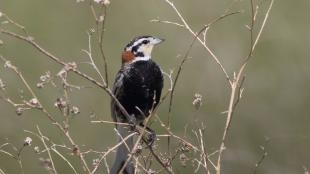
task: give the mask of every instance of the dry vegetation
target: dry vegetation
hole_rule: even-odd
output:
[[[133,158],[139,173],[177,173],[173,162],[179,160],[183,166],[193,165],[194,173],[222,173],[222,161],[230,125],[232,124],[234,112],[242,96],[245,70],[249,61],[252,57],[266,23],[274,1],[261,1],[249,0],[250,8],[239,11],[232,11],[230,6],[222,15],[206,24],[202,24],[202,28],[197,32],[193,30],[189,21],[182,15],[182,11],[178,10],[177,5],[168,0],[164,0],[176,15],[175,22],[158,19],[151,20],[151,22],[163,23],[165,25],[174,25],[180,30],[187,30],[192,36],[192,40],[187,50],[183,53],[181,62],[174,72],[164,73],[167,77],[165,84],[171,86],[164,93],[158,107],[153,110],[144,125],[148,125],[150,120],[157,120],[166,134],[158,135],[158,137],[167,137],[168,141],[167,152],[163,153],[158,150],[163,147],[152,146],[146,146],[144,142],[144,134],[148,134],[145,127],[138,127],[137,132],[129,136],[137,136],[134,148],[129,158]],[[66,144],[58,144],[41,132],[40,125],[34,125],[35,131],[24,130],[29,134],[22,146],[6,142],[0,145],[0,153],[16,160],[20,168],[20,173],[25,173],[22,157],[24,148],[30,148],[32,139],[39,139],[43,144],[34,147],[34,153],[39,154],[41,163],[48,173],[62,173],[55,164],[53,156],[56,155],[62,159],[64,163],[70,167],[73,173],[86,173],[91,174],[98,173],[99,169],[108,173],[110,165],[106,159],[113,156],[113,152],[121,143],[102,151],[91,149],[86,150],[87,144],[81,151],[81,147],[71,136],[70,123],[71,116],[81,113],[79,107],[71,104],[69,94],[73,90],[78,89],[83,90],[82,86],[70,84],[68,78],[72,73],[88,81],[94,86],[100,88],[116,101],[125,115],[129,115],[111,92],[111,85],[108,81],[109,71],[103,45],[105,26],[105,19],[110,2],[106,0],[87,0],[78,2],[90,7],[96,26],[88,32],[88,48],[82,51],[88,56],[87,64],[99,75],[97,79],[81,71],[75,62],[69,62],[44,48],[32,37],[20,21],[16,22],[5,10],[0,12],[1,23],[0,28],[1,37],[5,36],[25,42],[33,47],[33,51],[38,51],[62,67],[57,74],[51,74],[49,70],[39,78],[39,82],[28,81],[20,70],[5,55],[0,55],[1,63],[9,71],[16,74],[27,90],[23,93],[28,93],[31,97],[15,101],[7,94],[6,88],[18,88],[13,86],[7,86],[0,73],[0,99],[15,107],[17,115],[21,115],[29,110],[39,110],[54,126],[54,130],[63,133]],[[226,118],[226,123],[223,127],[222,137],[217,151],[210,151],[205,145],[206,136],[203,123],[193,129],[192,133],[195,140],[188,139],[184,136],[174,133],[170,123],[171,112],[174,107],[173,103],[174,97],[177,93],[178,80],[182,74],[182,69],[190,55],[193,43],[199,43],[202,49],[206,49],[206,58],[211,57],[218,65],[230,89],[229,103],[225,112]],[[231,77],[221,62],[221,58],[209,47],[207,37],[209,29],[220,20],[227,20],[230,16],[239,14],[246,10],[250,11],[249,22],[245,27],[249,30],[247,36],[250,41],[249,49],[247,55],[240,64],[240,68],[235,70]],[[51,84],[55,87],[60,87],[63,91],[63,96],[55,101],[55,107],[63,116],[63,120],[55,119],[54,112],[47,109],[32,88],[34,83],[39,88],[44,88],[46,84]],[[169,108],[168,121],[166,122],[160,119],[156,112],[164,100],[168,100]],[[92,54],[93,47],[99,47],[104,69],[99,69]],[[193,104],[198,111],[202,103],[202,96],[196,93]],[[116,123],[106,120],[95,120],[88,124],[125,124],[123,123]],[[255,173],[268,153],[263,149],[263,156],[257,163],[253,172]],[[78,158],[82,167],[77,167],[70,160],[72,155]],[[99,157],[88,162],[85,158],[90,154],[94,154]],[[268,9],[260,9],[261,3],[269,3]],[[264,15],[263,19],[259,22],[256,17],[260,13]],[[118,136],[117,130],[110,130]],[[4,169],[0,169],[0,173],[5,174]],[[173,148],[172,144],[179,144]],[[121,137],[125,140],[130,137]],[[232,6],[238,1],[233,1]],[[21,32],[15,32],[17,28]],[[55,79],[61,80],[55,83]]]

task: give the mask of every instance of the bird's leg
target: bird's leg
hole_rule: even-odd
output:
[[[155,131],[150,128],[147,126],[146,126],[142,123],[140,123],[140,126],[145,127],[148,133],[148,137],[146,138],[146,142],[147,146],[150,146],[151,147],[155,141],[156,139],[156,135]]]
[[[137,121],[135,116],[133,115],[135,114],[131,114],[130,116],[129,114],[128,123],[129,125],[130,123],[132,130],[136,130]]]

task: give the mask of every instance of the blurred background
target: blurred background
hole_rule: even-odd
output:
[[[257,173],[281,174],[305,173],[303,167],[310,168],[310,119],[309,114],[310,92],[310,58],[310,34],[309,13],[310,1],[305,0],[293,1],[276,0],[260,40],[247,68],[243,97],[236,110],[228,136],[223,158],[223,173],[244,174],[253,173],[256,164],[262,156],[263,152],[260,146],[264,145],[268,153]],[[206,128],[205,137],[209,154],[218,149],[224,128],[226,117],[222,112],[228,108],[230,89],[219,67],[199,43],[195,43],[190,55],[191,59],[186,62],[176,88],[176,93],[171,116],[172,121],[171,130],[180,136],[184,135],[184,127],[187,126],[187,137],[195,142],[192,130],[203,123]],[[192,40],[192,35],[183,28],[167,24],[149,22],[153,19],[167,20],[181,23],[174,11],[164,0],[133,0],[129,1],[111,0],[106,17],[106,30],[104,38],[104,50],[108,61],[109,83],[113,82],[116,73],[120,67],[120,55],[123,48],[133,37],[141,35],[152,35],[167,39],[164,43],[153,51],[153,59],[160,64],[165,73],[175,69]],[[25,27],[40,45],[61,58],[66,62],[76,62],[81,70],[99,80],[93,68],[83,62],[90,61],[81,50],[88,48],[88,37],[85,33],[96,26],[87,1],[78,3],[74,0],[65,1],[59,0],[34,0],[22,1],[0,0],[0,10]],[[91,124],[90,120],[110,120],[109,97],[104,91],[75,75],[70,73],[69,81],[73,84],[87,87],[80,90],[73,89],[69,94],[71,104],[79,107],[81,113],[69,119],[71,135],[82,148],[103,151],[115,144],[114,126],[110,124]],[[68,143],[61,133],[49,121],[41,112],[34,110],[26,111],[20,116],[16,115],[14,107],[0,99],[0,145],[8,142],[21,147],[26,136],[33,137],[32,146],[23,150],[22,159],[25,173],[46,173],[38,159],[47,154],[39,155],[34,153],[33,146],[42,146],[41,141],[23,130],[36,131],[36,125],[40,126],[41,132],[59,144]],[[42,89],[35,88],[39,77],[49,71],[55,76],[62,67],[56,64],[29,45],[21,41],[0,34],[0,39],[3,43],[0,47],[0,53],[18,67],[33,88],[43,105],[59,120],[63,120],[63,116],[54,105],[55,100],[63,95],[61,88],[50,84]],[[239,68],[249,49],[249,33],[245,26],[250,22],[249,10],[250,4],[248,0],[243,0],[233,4],[231,11],[243,10],[243,13],[231,16],[215,24],[207,34],[208,44],[220,59],[230,75]],[[175,4],[194,31],[198,31],[206,24],[223,13],[232,4],[233,0],[173,0]],[[15,73],[1,65],[0,70],[0,78],[5,82],[7,94],[15,101],[29,100],[30,96]],[[0,169],[9,174],[21,172],[16,161],[0,152]],[[53,155],[58,173],[72,173],[71,169],[57,156]],[[263,0],[259,11],[257,28],[261,23],[270,1]],[[103,63],[95,41],[93,41],[95,62],[103,73]],[[197,112],[192,104],[195,93],[203,95],[203,104]],[[179,162],[174,161],[179,173],[189,173],[194,170],[191,161],[184,169]],[[168,100],[161,105],[158,114],[166,122],[168,113]],[[0,17],[0,27],[22,33],[14,27],[3,23],[4,19]],[[166,132],[156,121],[151,125],[158,134]],[[164,153],[167,148],[166,139],[162,138],[158,146]],[[79,166],[79,160],[67,154],[75,166]],[[91,155],[87,157],[89,164],[96,156]],[[169,86],[169,81],[165,79],[165,91]],[[108,162],[113,161],[111,155]],[[266,138],[270,140],[266,145]],[[58,85],[60,80],[55,80]],[[199,124],[193,120],[199,120]]]

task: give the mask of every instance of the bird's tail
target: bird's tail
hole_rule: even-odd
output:
[[[118,142],[123,142],[120,146],[117,149],[115,160],[112,167],[110,171],[110,174],[119,174],[120,171],[126,163],[126,166],[123,171],[122,174],[134,174],[135,172],[134,164],[133,163],[132,158],[127,162],[128,159],[131,152],[133,148],[133,136],[129,137],[126,141],[125,139],[124,143],[122,139],[124,139],[128,136],[133,133],[130,126],[124,125],[116,125],[117,129],[120,135],[118,137]]]

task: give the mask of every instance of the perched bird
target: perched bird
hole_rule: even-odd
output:
[[[126,45],[122,54],[122,64],[121,68],[117,74],[116,77],[113,88],[113,93],[118,100],[128,113],[135,120],[135,124],[143,124],[144,119],[149,115],[151,110],[158,104],[163,86],[163,76],[160,68],[151,58],[151,54],[154,46],[164,41],[165,40],[150,36],[141,36],[135,38]],[[123,174],[134,174],[135,170],[133,162],[131,159],[127,161],[129,154],[130,154],[134,144],[132,135],[121,145],[117,149],[115,160],[110,172],[110,174],[118,174],[123,167]],[[112,117],[115,122],[128,123],[127,117],[123,114],[114,100],[112,100],[111,105]],[[122,138],[125,138],[133,132],[132,127],[122,124],[116,124],[116,127],[121,137],[118,137],[118,142],[122,142]]]

